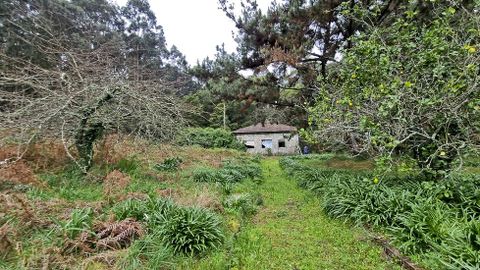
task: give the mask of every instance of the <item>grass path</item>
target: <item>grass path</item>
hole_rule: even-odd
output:
[[[260,235],[267,247],[260,250],[255,257],[255,268],[245,265],[245,269],[392,269],[397,267],[385,261],[381,254],[381,250],[364,240],[364,232],[360,229],[353,229],[344,223],[330,219],[323,214],[320,205],[320,201],[311,193],[298,187],[294,180],[288,179],[280,167],[277,159],[265,159],[262,164],[264,171],[264,182],[259,191],[264,197],[264,207],[257,215],[254,220],[254,224],[249,228],[252,234]]]
[[[288,270],[345,270],[400,269],[397,265],[387,262],[382,255],[381,249],[365,240],[365,231],[359,228],[354,228],[337,220],[331,219],[325,216],[321,209],[320,200],[311,193],[298,187],[295,181],[288,178],[280,167],[277,158],[268,158],[261,161],[264,175],[263,183],[259,185],[250,183],[240,184],[235,192],[261,193],[264,203],[262,207],[253,219],[241,228],[240,232],[232,239],[225,244],[225,248],[198,260],[188,260],[179,266],[178,269],[194,269],[271,270],[275,269]]]

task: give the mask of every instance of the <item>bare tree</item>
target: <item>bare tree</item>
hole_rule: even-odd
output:
[[[14,30],[10,32],[20,42],[41,57],[41,61],[35,61],[21,54],[12,54],[4,43],[0,48],[0,129],[12,131],[16,142],[27,143],[34,137],[48,137],[61,138],[68,152],[68,146],[74,142],[79,159],[75,161],[86,172],[91,166],[94,142],[105,132],[114,131],[126,132],[158,139],[170,139],[185,123],[183,116],[188,109],[173,93],[171,84],[158,78],[136,80],[132,72],[144,73],[149,71],[129,68],[126,59],[126,46],[120,35],[115,33],[102,41],[97,38],[87,42],[81,46],[72,41],[69,33],[57,31],[59,27],[49,19],[53,16],[64,16],[53,11],[38,10],[34,12],[18,6],[17,14],[26,14],[25,19],[34,27],[23,30],[21,21],[5,20]],[[86,30],[78,34],[88,40],[89,36],[96,36]],[[19,151],[17,156],[3,162],[7,163],[20,158],[23,151]],[[29,35],[28,39],[23,36],[26,31]]]

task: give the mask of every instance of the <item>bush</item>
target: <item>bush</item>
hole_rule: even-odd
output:
[[[111,210],[114,215],[116,220],[123,220],[127,218],[133,218],[138,221],[143,221],[145,217],[145,214],[150,213],[145,202],[140,200],[134,199],[128,199],[117,204],[113,206]]]
[[[412,206],[412,210],[405,213],[400,213],[397,217],[398,221],[396,225],[390,229],[395,235],[394,242],[403,250],[411,254],[422,253],[437,249],[442,245],[449,236],[449,231],[454,230],[452,222],[454,214],[445,204],[432,198],[424,200],[410,202]]]
[[[260,165],[256,163],[249,161],[240,161],[242,162],[228,161],[230,162],[226,162],[223,166],[222,169],[226,171],[236,171],[241,175],[241,179],[238,180],[234,182],[237,182],[243,179],[248,178],[252,179],[261,177],[262,173]]]
[[[185,145],[197,145],[201,146],[205,148],[228,148],[240,150],[245,150],[245,146],[235,138],[235,136],[229,131],[223,129],[205,128],[188,128],[182,132],[176,140],[177,144],[184,146]]]
[[[156,229],[163,242],[173,249],[176,253],[180,252],[192,255],[202,253],[212,248],[217,248],[223,243],[224,235],[221,229],[221,221],[216,214],[202,208],[179,208],[174,211],[158,216],[160,222]]]

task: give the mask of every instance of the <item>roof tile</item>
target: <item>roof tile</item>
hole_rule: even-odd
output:
[[[263,126],[261,123],[238,129],[232,132],[235,134],[241,134],[262,133],[275,133],[290,132],[294,132],[298,130],[295,127],[287,125],[279,124],[275,124],[265,123]]]

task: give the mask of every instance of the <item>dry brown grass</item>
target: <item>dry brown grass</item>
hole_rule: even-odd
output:
[[[25,161],[21,160],[11,164],[9,166],[0,168],[0,183],[5,182],[10,182],[14,184],[20,184],[38,186],[42,186],[42,184],[34,173],[30,166],[27,165]]]
[[[97,164],[100,163],[114,164],[123,159],[133,156],[137,157],[140,162],[151,165],[161,162],[167,158],[176,157],[182,158],[183,162],[180,166],[180,169],[186,169],[192,166],[201,164],[215,167],[219,167],[225,159],[228,159],[239,155],[239,152],[227,149],[206,149],[199,147],[182,147],[169,144],[153,144],[150,141],[116,134],[112,134],[107,136],[97,145],[94,160]]]
[[[220,201],[221,196],[207,187],[203,187],[203,188],[194,192],[184,192],[177,190],[167,189],[158,191],[157,193],[164,193],[176,203],[183,206],[192,206],[206,208],[210,209],[217,212],[223,212],[224,209]],[[161,197],[166,197],[165,195]]]
[[[15,160],[19,157],[31,168],[35,171],[54,170],[60,169],[71,162],[71,161],[66,152],[62,142],[57,140],[46,140],[37,142],[27,145],[6,145],[0,146],[0,161],[10,159]],[[75,155],[74,150],[71,154]]]
[[[103,185],[103,192],[106,198],[110,198],[109,199],[117,197],[123,193],[126,188],[127,188],[131,181],[130,177],[127,175],[123,173],[118,170],[115,170],[111,172],[104,178]]]
[[[16,240],[18,233],[18,231],[12,226],[7,223],[0,227],[0,259],[4,259],[8,257],[12,252],[13,251],[17,241]]]
[[[78,259],[72,256],[66,256],[62,255],[61,248],[57,247],[49,247],[39,251],[38,255],[30,257],[28,260],[24,261],[24,269],[39,269],[43,270],[58,269],[74,269],[73,266],[78,264]]]
[[[6,215],[14,217],[20,221],[21,229],[23,231],[34,228],[50,228],[55,225],[54,221],[49,217],[53,217],[57,220],[61,220],[65,221],[71,218],[72,210],[82,208],[91,208],[95,214],[99,215],[101,213],[104,206],[104,202],[70,202],[60,199],[52,199],[47,201],[39,200],[28,200],[24,194],[18,193],[1,192],[0,195],[0,218]]]
[[[25,196],[24,194],[8,193],[0,193],[0,212],[3,215],[9,215],[18,218],[21,222],[22,226],[29,228],[36,227],[42,227],[40,228],[48,227],[51,223],[51,222],[40,216],[38,211]]]
[[[372,161],[368,160],[346,160],[334,158],[332,158],[326,162],[326,166],[331,168],[340,169],[362,170],[365,170],[374,169],[374,164]]]
[[[83,261],[81,269],[110,269],[108,270],[121,269],[117,267],[117,261],[122,258],[126,256],[126,250],[109,250],[104,252],[91,256],[87,258]]]

